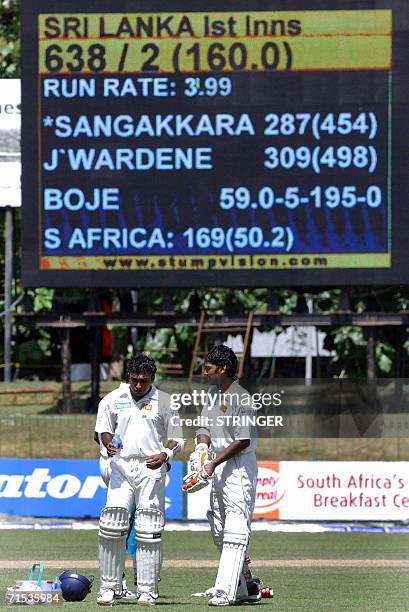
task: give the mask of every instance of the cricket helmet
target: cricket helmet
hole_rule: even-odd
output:
[[[89,592],[90,593],[94,579],[94,576],[86,577],[86,576],[68,571],[65,571],[58,576],[61,583],[61,589],[64,600],[69,601],[83,601]]]

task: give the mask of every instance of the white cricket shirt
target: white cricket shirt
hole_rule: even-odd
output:
[[[254,451],[257,446],[257,440],[256,429],[249,422],[248,417],[254,417],[255,412],[251,406],[251,395],[235,380],[225,392],[221,392],[216,386],[210,387],[207,394],[207,400],[202,410],[202,422],[206,424],[197,431],[197,435],[204,434],[210,437],[213,449],[217,454],[227,448],[233,441],[246,439],[250,439],[250,445],[240,453],[242,454]]]
[[[178,411],[170,409],[170,396],[166,393],[159,390],[153,385],[148,393],[136,402],[132,396],[129,384],[121,382],[120,386],[102,399],[99,406],[95,431],[100,434],[105,433],[118,434],[121,438],[123,447],[120,452],[120,456],[124,458],[135,456],[142,458],[162,452],[167,440],[176,440],[183,449],[184,443],[181,427],[177,425],[177,419],[170,418],[178,415]]]

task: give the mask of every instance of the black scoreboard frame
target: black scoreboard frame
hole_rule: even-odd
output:
[[[408,61],[409,53],[409,29],[402,29],[409,21],[409,12],[406,0],[336,0],[278,0],[252,1],[251,6],[243,0],[226,0],[209,8],[209,3],[193,0],[189,5],[189,12],[252,11],[287,11],[391,9],[393,26],[392,43],[392,64],[393,68],[391,154],[393,158],[390,190],[392,206],[391,223],[391,266],[383,268],[279,269],[191,270],[123,270],[61,269],[55,270],[39,269],[40,242],[39,191],[39,139],[37,120],[40,91],[38,75],[38,14],[43,13],[113,13],[186,11],[186,4],[179,1],[164,4],[157,0],[131,2],[123,0],[104,0],[84,2],[80,0],[21,0],[22,41],[21,50],[22,76],[22,179],[23,197],[22,220],[22,274],[24,287],[198,287],[202,286],[225,287],[387,285],[408,284],[409,224],[409,175],[408,171],[409,79]]]

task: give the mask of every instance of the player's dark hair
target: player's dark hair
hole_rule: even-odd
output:
[[[226,372],[228,376],[232,378],[236,376],[238,365],[238,361],[236,356],[234,352],[228,347],[224,345],[216,345],[209,351],[204,359],[205,363],[210,363],[217,366],[226,366]]]
[[[140,354],[132,357],[127,365],[125,377],[125,381],[129,383],[130,376],[133,374],[148,373],[153,381],[157,368],[154,359],[145,354]]]

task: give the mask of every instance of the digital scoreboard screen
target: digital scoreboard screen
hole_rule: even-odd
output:
[[[408,72],[408,9],[406,1],[300,1],[230,2],[190,2],[158,2],[22,0],[23,179],[23,281],[26,286],[261,286],[407,283],[409,279],[408,124],[409,103]]]

